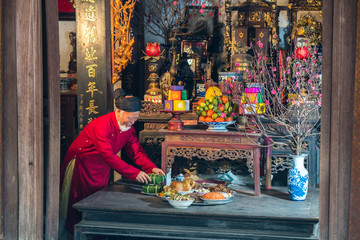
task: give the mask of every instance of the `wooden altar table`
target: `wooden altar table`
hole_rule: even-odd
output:
[[[180,131],[172,131],[165,129],[159,131],[164,134],[165,139],[162,145],[161,167],[163,171],[168,172],[172,166],[176,156],[190,159],[194,157],[201,158],[208,161],[214,161],[225,158],[232,160],[243,159],[247,160],[247,166],[251,175],[254,179],[254,196],[260,196],[260,147],[256,143],[261,136],[260,134],[246,134],[238,131],[218,132],[213,132],[200,129],[188,129]]]
[[[244,187],[244,193],[236,193],[233,201],[227,204],[214,206],[200,206],[192,205],[186,209],[176,209],[158,197],[141,194],[142,186],[136,187],[120,183],[108,187],[95,193],[73,205],[76,209],[82,212],[82,220],[74,227],[74,240],[83,240],[100,235],[110,237],[105,239],[159,239],[169,240],[174,239],[202,239],[251,240],[266,239],[271,240],[310,239],[314,240],[318,239],[318,225],[319,217],[318,210],[319,204],[318,191],[311,189],[308,194],[306,201],[291,201],[288,196],[287,188],[280,188],[264,191],[259,198],[246,194],[252,190]]]

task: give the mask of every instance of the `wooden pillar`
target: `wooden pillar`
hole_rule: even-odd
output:
[[[357,18],[356,41],[356,63],[355,67],[356,71],[355,74],[354,103],[353,136],[352,134],[353,141],[351,171],[351,182],[350,205],[349,233],[349,239],[354,240],[358,239],[360,235],[360,229],[358,225],[360,218],[360,203],[359,205],[360,197],[360,1],[358,1],[357,6]]]
[[[43,37],[45,44],[43,44],[44,56],[43,63],[44,61],[44,162],[45,174],[44,178],[45,200],[45,208],[44,212],[45,218],[45,231],[44,240],[54,240],[58,239],[59,209],[59,195],[60,173],[60,118],[60,107],[59,68],[60,64],[59,53],[59,28],[58,5],[54,4],[53,0],[45,0],[44,2],[43,15]]]
[[[3,87],[3,123],[2,127],[4,140],[2,149],[4,172],[4,199],[3,231],[5,239],[43,239],[43,139],[43,79],[42,44],[42,10],[41,1],[32,0],[3,1],[3,21],[2,25],[3,39],[3,73],[2,77]]]
[[[349,239],[349,225],[351,182],[351,174],[352,150],[358,143],[353,142],[353,121],[354,99],[355,58],[356,34],[356,12],[357,0],[325,0],[323,9],[324,17],[323,22],[324,26],[323,33],[323,88],[321,133],[320,182],[320,239]]]

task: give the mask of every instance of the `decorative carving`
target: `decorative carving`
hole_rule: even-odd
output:
[[[144,129],[151,130],[155,130],[164,129],[169,125],[166,123],[154,123],[150,122],[148,123],[144,123]]]
[[[130,30],[130,22],[135,5],[136,0],[127,0],[123,5],[122,0],[111,0],[111,42],[112,64],[112,84],[116,83],[120,78],[122,72],[131,60],[133,47],[135,40],[131,35]]]
[[[261,20],[261,11],[252,11],[250,12],[249,13],[249,21],[252,22],[260,22]]]
[[[163,113],[159,111],[164,109],[164,108],[163,104],[159,103],[157,103],[146,101],[142,101],[142,105],[141,114],[144,115],[149,115],[160,114],[164,115],[168,113]]]
[[[193,141],[200,142],[219,143],[236,143],[240,144],[241,142],[241,138],[232,138],[217,136],[215,137],[211,136],[205,137],[207,136],[191,135],[182,135],[181,137],[180,135],[180,140],[186,142],[195,142]]]
[[[166,165],[166,171],[169,171],[175,161],[175,157],[183,157],[189,159],[195,158],[199,158],[203,159],[207,161],[214,161],[226,158],[230,160],[247,159],[247,164],[249,172],[253,177],[253,154],[254,156],[253,150],[232,150],[230,149],[224,150],[213,148],[206,148],[184,147],[168,147],[167,150],[168,161]]]

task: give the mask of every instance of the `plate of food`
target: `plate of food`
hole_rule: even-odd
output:
[[[199,198],[204,202],[204,205],[212,205],[225,204],[233,201],[233,197],[225,197],[222,193],[214,192],[208,192],[210,193],[206,193]]]

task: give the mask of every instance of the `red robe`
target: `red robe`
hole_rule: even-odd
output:
[[[134,127],[132,127],[127,131],[121,132],[115,116],[115,112],[111,112],[94,120],[85,127],[69,148],[61,168],[61,181],[60,186],[62,187],[65,171],[68,164],[72,159],[76,158],[72,179],[67,212],[66,228],[73,233],[73,226],[81,220],[81,214],[72,207],[72,205],[108,185],[110,174],[110,169],[112,168],[123,176],[131,180],[135,180],[140,170],[126,163],[116,154],[124,147],[128,156],[147,173],[150,173],[153,168],[156,168],[156,164],[152,163],[139,143],[137,137]]]

